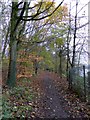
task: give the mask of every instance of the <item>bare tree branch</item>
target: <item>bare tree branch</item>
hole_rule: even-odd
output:
[[[23,16],[27,3],[28,2],[24,2],[23,9],[21,12],[19,19],[18,19],[15,27],[14,30],[15,31],[21,20]]]
[[[29,19],[25,19],[23,18],[21,19],[25,21],[36,20],[41,20],[45,18],[49,17],[53,14],[54,14],[57,9],[60,7],[64,0],[55,8],[54,12],[53,10],[52,13],[49,14],[39,18],[34,18],[37,16],[41,14],[42,12],[37,14],[37,13],[33,16],[28,16],[32,18]],[[45,9],[45,11],[46,11],[46,10]]]
[[[41,14],[46,12],[46,11],[50,9],[53,4],[53,0],[52,3],[49,7],[44,10],[39,12],[39,9],[38,9],[36,14],[35,15],[27,16],[22,16],[25,18],[30,18],[31,16],[31,20],[33,17],[33,19],[37,16]]]

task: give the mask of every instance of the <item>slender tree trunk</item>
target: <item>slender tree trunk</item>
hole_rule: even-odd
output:
[[[75,22],[75,27],[74,34],[73,47],[73,52],[72,63],[72,67],[71,65],[72,69],[75,65],[75,60],[76,48],[76,35],[77,27],[76,29],[77,25],[77,8],[78,4],[77,0],[76,1],[76,9]]]
[[[6,35],[4,45],[2,52],[2,60],[5,54],[6,46],[7,48],[8,37],[10,26],[10,22],[8,28]]]
[[[66,65],[66,76],[67,76],[67,82],[69,77],[69,65],[68,65],[68,60],[67,60],[67,65]],[[68,59],[68,58],[67,58]]]
[[[55,59],[55,73],[57,73],[57,52],[56,50]]]
[[[62,50],[60,50],[59,53],[60,62],[59,67],[59,72],[61,79],[62,77]]]
[[[71,37],[71,2],[70,4],[69,17],[69,25],[67,39],[67,61],[66,65],[67,63],[66,67],[66,71],[67,81],[69,80],[69,63],[71,66],[71,63],[69,53],[69,44],[71,40],[70,41]]]

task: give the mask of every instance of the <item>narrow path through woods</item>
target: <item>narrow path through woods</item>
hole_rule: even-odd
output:
[[[90,110],[86,104],[80,100],[74,92],[69,90],[68,87],[68,81],[64,78],[61,79],[58,75],[52,72],[44,71],[40,72],[39,72],[37,76],[31,78],[32,80],[32,86],[34,91],[36,92],[37,96],[35,99],[33,107],[32,117],[47,118],[67,118],[71,119],[74,118],[90,118]]]
[[[45,107],[40,111],[42,112],[43,111],[45,115],[46,118],[55,118],[53,117],[62,118],[66,118],[69,116],[67,114],[62,107],[62,97],[60,100],[59,95],[53,83],[52,79],[49,78],[49,76],[46,76],[43,80],[43,86],[45,90],[45,95],[42,99],[42,101],[45,105]]]
[[[36,110],[37,116],[41,118],[43,117],[46,118],[65,118],[69,117],[69,114],[66,112],[65,111],[63,105],[64,100],[62,96],[62,95],[59,94],[57,90],[53,81],[53,77],[52,79],[49,73],[49,72],[45,72],[41,74],[39,74],[41,75],[37,77],[39,78],[35,80],[37,80],[36,83],[37,84],[38,81],[38,86],[36,85],[39,92],[38,94],[37,103],[39,103],[39,104]]]

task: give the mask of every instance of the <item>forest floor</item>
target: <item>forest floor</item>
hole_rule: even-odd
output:
[[[17,80],[17,87],[11,90],[6,86],[4,86],[3,91],[3,100],[5,101],[3,105],[3,113],[5,114],[4,117],[18,117],[39,118],[90,118],[90,109],[86,103],[87,102],[81,102],[77,95],[73,92],[68,89],[68,82],[65,78],[61,78],[56,74],[53,72],[44,71],[40,71],[38,74],[33,76],[29,78],[21,78]]]
[[[71,92],[68,88],[68,83],[65,78],[62,78],[62,79],[56,74],[52,72],[51,73],[47,71],[45,72],[40,72],[40,74],[34,78],[33,77],[32,84],[33,88],[38,94],[35,103],[37,107],[35,108],[35,112],[34,112],[36,117],[45,118],[79,118],[90,117],[90,110],[85,103],[86,102],[81,102],[77,95],[73,92]]]

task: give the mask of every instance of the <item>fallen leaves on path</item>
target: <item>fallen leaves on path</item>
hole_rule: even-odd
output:
[[[37,76],[33,76],[29,78],[22,78],[17,80],[17,87],[12,90],[8,89],[7,85],[3,90],[3,98],[4,102],[3,106],[3,110],[7,118],[8,117],[24,117],[33,118],[41,116],[41,118],[45,117],[45,110],[50,110],[50,107],[46,105],[45,106],[46,101],[44,99],[44,103],[41,100],[45,98],[42,96],[45,96],[45,87],[44,89],[42,85],[43,83],[43,78],[45,78],[47,74],[51,80],[52,79],[53,82],[57,90],[60,95],[60,99],[63,98],[64,100],[63,102],[62,100],[62,105],[65,111],[68,111],[70,113],[71,117],[76,118],[81,118],[83,117],[90,118],[90,108],[86,104],[85,102],[81,102],[77,95],[73,92],[68,89],[68,83],[65,78],[61,79],[58,75],[52,72],[47,72],[41,71]],[[52,101],[52,98],[50,98],[49,95],[47,99],[51,99],[49,100]],[[50,88],[53,86],[49,85],[49,89]],[[53,112],[55,112],[55,109],[53,109]],[[40,112],[41,111],[43,112]]]
[[[60,93],[61,96],[61,93],[63,97],[66,102],[64,103],[64,107],[67,112],[68,110],[70,114],[71,113],[73,118],[77,118],[75,117],[80,118],[82,117],[83,119],[85,117],[86,118],[90,118],[90,108],[87,104],[86,106],[86,102],[83,102],[79,99],[77,94],[76,94],[72,91],[68,89],[68,81],[64,78],[61,79],[57,74],[53,73],[54,74],[50,73],[51,78],[52,77],[57,88],[59,93]]]
[[[56,88],[60,94],[60,97],[62,94],[62,96],[65,101],[63,101],[63,105],[64,109],[70,113],[71,115],[71,117],[76,118],[85,118],[83,117],[88,118],[90,118],[90,109],[86,104],[85,102],[81,102],[77,95],[73,92],[68,89],[68,81],[64,78],[61,79],[60,76],[59,76],[56,74],[52,72],[51,73],[49,72],[42,72],[42,73],[33,79],[33,86],[34,90],[38,93],[37,98],[36,102],[37,101],[36,105],[37,103],[37,108],[38,106],[40,109],[40,105],[42,110],[43,103],[39,103],[37,102],[41,102],[40,100],[43,95],[44,97],[44,88],[42,88],[42,85],[41,87],[43,81],[42,80],[47,74],[53,81],[56,87]],[[41,113],[43,117],[44,112],[43,115],[42,113]]]

